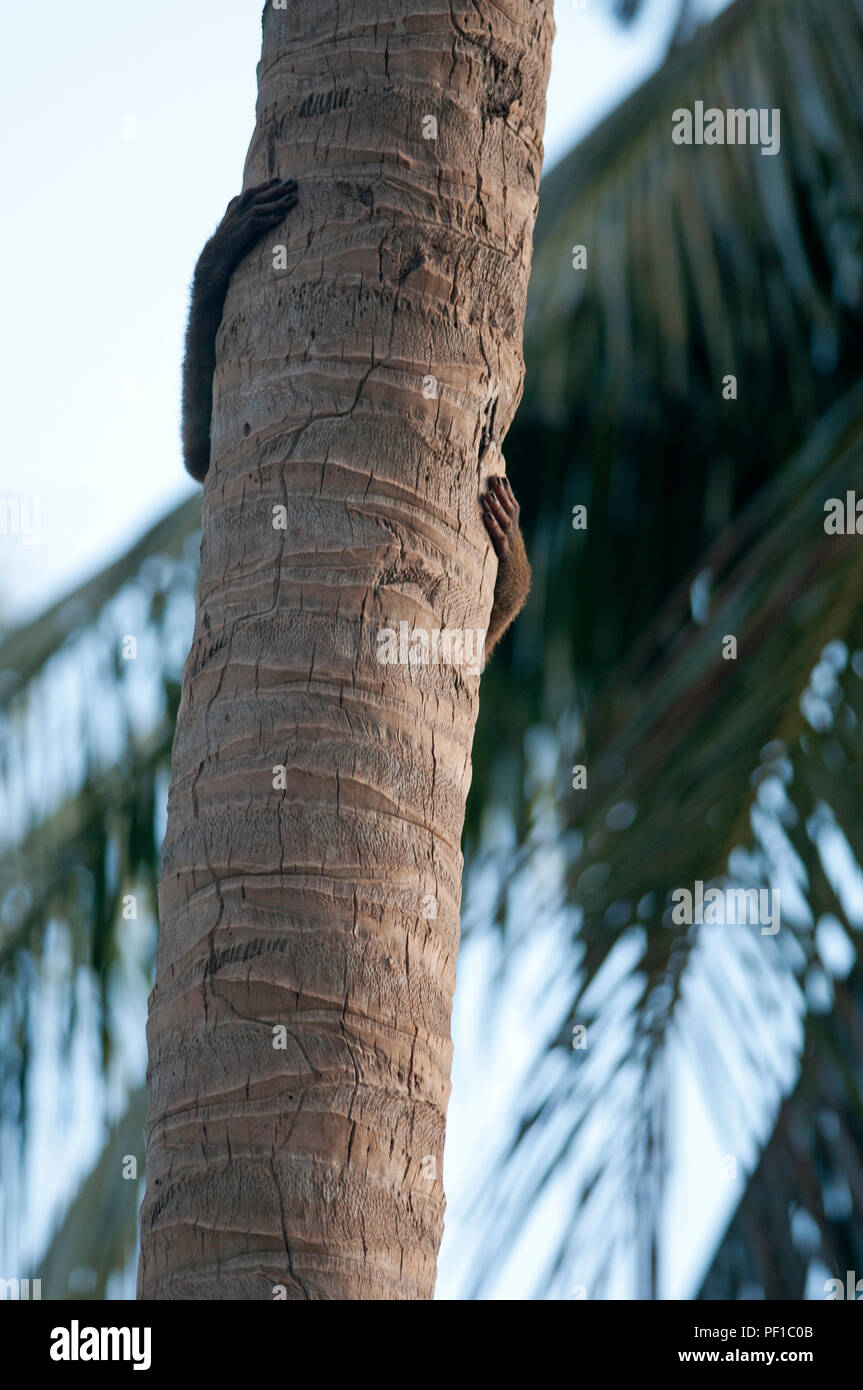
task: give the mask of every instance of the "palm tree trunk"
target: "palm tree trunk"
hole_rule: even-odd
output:
[[[549,0],[418,0],[406,10],[398,0],[308,0],[265,10],[257,121],[244,172],[247,186],[277,174],[299,180],[299,209],[242,263],[229,290],[219,340],[213,411],[213,457],[204,489],[202,558],[193,646],[187,662],[175,742],[160,895],[161,930],[149,1021],[149,1123],[139,1296],[148,1299],[430,1299],[445,1209],[441,1173],[451,1054],[450,1019],[459,931],[462,829],[480,677],[464,666],[380,664],[381,629],[484,629],[489,619],[496,568],[478,500],[522,391],[521,335],[541,162],[545,91],[553,29]],[[273,242],[287,246],[287,270],[274,269]]]

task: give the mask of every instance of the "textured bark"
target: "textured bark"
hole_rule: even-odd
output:
[[[211,464],[204,488],[202,561],[193,645],[187,662],[175,745],[160,896],[160,939],[148,1029],[150,1106],[139,1297],[150,1299],[429,1299],[445,1210],[441,1174],[451,1055],[450,1018],[459,930],[461,837],[480,678],[460,667],[379,665],[377,636],[381,628],[485,628],[497,565],[478,503],[522,391],[521,335],[541,162],[541,136],[552,31],[551,0],[352,0],[291,0],[288,10],[265,10],[257,121],[245,168],[246,186],[277,174],[299,180],[298,209],[244,261],[231,284],[219,337]],[[287,245],[289,270],[273,270],[272,244]],[[273,529],[273,507],[287,507],[287,530]],[[423,139],[423,117],[437,117],[437,139]],[[287,767],[287,790],[273,789],[275,766]],[[422,395],[427,376],[439,380],[437,399]],[[274,1047],[275,1026],[287,1028],[287,1048]]]

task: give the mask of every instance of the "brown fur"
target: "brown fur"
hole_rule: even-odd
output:
[[[267,183],[249,189],[231,201],[218,228],[201,253],[193,280],[183,368],[182,432],[184,461],[187,471],[198,481],[203,482],[209,467],[213,382],[216,360],[216,340],[230,279],[239,262],[263,235],[281,222],[297,203],[296,183],[274,179]]]
[[[217,230],[204,247],[196,267],[192,287],[183,366],[182,435],[185,467],[194,479],[203,482],[210,464],[210,434],[217,337],[230,278],[240,261],[262,236],[281,222],[297,203],[296,183],[276,179],[249,189],[231,201]],[[484,520],[499,560],[493,607],[485,644],[485,661],[525,603],[529,591],[531,572],[518,524],[519,506],[506,477],[492,477],[482,502]]]
[[[489,659],[496,644],[523,607],[530,589],[531,573],[523,540],[518,524],[519,506],[508,480],[504,477],[492,477],[482,503],[484,521],[498,557],[498,568],[493,605],[485,646],[485,661]]]

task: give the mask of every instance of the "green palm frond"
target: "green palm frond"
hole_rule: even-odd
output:
[[[127,915],[154,919],[164,797],[183,663],[190,627],[200,501],[195,497],[155,526],[120,558],[32,623],[8,634],[0,644],[0,803],[4,808],[0,863],[0,1014],[4,1040],[0,1053],[0,1124],[18,1129],[18,1150],[4,1139],[4,1194],[7,1214],[13,1212],[27,1144],[28,1082],[32,1059],[32,1030],[40,980],[47,973],[62,990],[57,1033],[59,1058],[70,1053],[78,1024],[76,978],[83,967],[97,985],[103,1070],[114,1055],[110,999],[124,956]],[[136,660],[125,661],[121,650],[129,633],[139,645]],[[152,962],[146,961],[140,989],[145,990]]]
[[[857,387],[826,417],[796,460],[738,519],[668,601],[626,661],[598,693],[587,714],[586,750],[592,750],[591,764],[607,768],[585,792],[570,796],[570,816],[591,848],[586,858],[595,865],[614,855],[614,894],[637,902],[645,865],[660,883],[669,867],[677,879],[693,868],[712,870],[745,831],[755,752],[774,741],[793,742],[806,728],[800,698],[826,641],[844,638],[860,608],[861,580],[857,537],[826,534],[824,504],[831,497],[845,498],[863,471],[863,387]],[[615,833],[607,828],[621,802],[639,807],[627,834],[626,855],[618,854]],[[690,596],[700,576],[709,612],[693,617]],[[673,808],[687,838],[668,837],[662,808]],[[730,634],[737,639],[738,660],[722,660],[723,639]],[[593,920],[588,901],[577,892],[589,934]],[[608,907],[605,891],[598,898],[600,913]]]
[[[726,1144],[749,1153],[793,1083],[797,1051],[795,1018],[804,1020],[808,1042],[825,1031],[835,1039],[830,1064],[844,1122],[863,1127],[860,1071],[854,1069],[846,1024],[806,1011],[806,979],[814,961],[812,925],[828,914],[851,937],[855,928],[826,874],[811,823],[818,801],[831,806],[857,864],[863,864],[858,792],[863,778],[863,618],[857,538],[825,534],[823,506],[863,476],[863,388],[856,388],[823,422],[800,456],[757,498],[704,559],[702,570],[714,576],[708,611],[692,616],[688,583],[670,600],[622,669],[611,676],[587,709],[583,746],[566,759],[589,769],[588,789],[548,797],[563,810],[553,829],[536,838],[537,864],[553,846],[566,846],[565,901],[576,910],[566,954],[573,972],[573,998],[546,1059],[531,1075],[520,1124],[488,1190],[487,1227],[495,1238],[483,1247],[482,1269],[494,1269],[547,1186],[570,1166],[573,1186],[571,1221],[544,1286],[548,1292],[589,1269],[595,1297],[599,1284],[591,1233],[604,1231],[602,1246],[611,1263],[640,1247],[649,1266],[661,1210],[661,1153],[667,1142],[668,1078],[675,1047],[699,1059],[701,1081]],[[671,891],[703,880],[769,884],[776,879],[774,839],[780,830],[806,887],[809,912],[787,919],[775,942],[744,926],[705,946],[698,928],[673,928],[670,916]],[[788,800],[781,816],[761,807],[759,790],[768,783]],[[572,1029],[584,1025],[595,1052],[572,1056]],[[723,638],[736,634],[740,659],[723,661]],[[811,720],[829,709],[829,721],[819,736]],[[822,1086],[807,1089],[813,1106],[825,1099]],[[610,978],[622,1003],[614,1004],[606,991]],[[586,1173],[577,1155],[594,1152]],[[641,1296],[657,1293],[648,1277]],[[819,1079],[828,1065],[821,1049]]]
[[[637,1251],[637,1288],[651,1294],[661,1288],[661,1213],[669,1137],[667,1108],[674,1048],[696,1057],[719,1131],[744,1157],[748,1188],[703,1288],[705,1296],[736,1296],[755,1284],[769,1297],[800,1297],[814,1253],[832,1273],[863,1264],[859,1224],[836,1195],[844,1182],[861,1210],[857,1154],[863,1144],[859,1068],[861,981],[856,963],[842,980],[819,958],[818,925],[830,920],[852,941],[859,925],[831,874],[818,837],[828,807],[856,864],[863,863],[859,819],[862,656],[856,539],[824,533],[824,501],[860,485],[863,444],[863,10],[857,0],[736,0],[543,180],[525,337],[526,392],[506,448],[535,574],[531,605],[484,677],[467,832],[475,844],[485,806],[503,803],[531,830],[522,874],[557,875],[567,925],[558,972],[572,986],[551,1046],[532,1072],[521,1117],[494,1180],[478,1199],[486,1270],[504,1258],[536,1203],[567,1175],[571,1219],[546,1271],[546,1292],[590,1281],[592,1296],[613,1283],[622,1252]],[[0,793],[14,813],[0,864],[0,963],[9,1036],[4,1078],[26,1079],[29,1029],[26,980],[51,923],[68,933],[71,965],[93,966],[105,992],[117,946],[118,905],[124,891],[154,891],[160,834],[157,790],[168,763],[183,639],[168,652],[167,630],[183,626],[171,603],[189,608],[200,502],[191,497],[104,572],[0,645]],[[670,890],[735,870],[750,882],[770,882],[778,842],[807,906],[775,939],[741,936],[715,943],[665,924]],[[66,1290],[73,1267],[94,1268],[100,1291],[128,1250],[132,1185],[118,1186],[117,1154],[137,1151],[126,1117],[40,1265]],[[698,99],[720,106],[774,105],[782,110],[782,155],[774,160],[751,148],[682,149],[671,144],[671,112]],[[39,701],[63,702],[62,662],[79,663],[89,661],[91,709],[61,734],[80,750],[66,781],[43,775],[46,750],[58,761]],[[115,657],[130,593],[156,641],[148,719],[136,722],[132,682]],[[534,780],[524,796],[526,735],[539,727],[556,737],[562,772],[584,762],[590,779],[583,793]],[[109,1234],[102,1262],[92,1225],[102,1197]],[[570,1047],[572,1025],[587,1026],[592,1044],[585,1058]],[[573,532],[570,511],[588,505],[588,531]],[[588,271],[572,269],[573,245],[587,247]],[[725,375],[738,377],[738,401],[722,400]],[[738,661],[722,660],[723,637],[738,639]]]
[[[823,1278],[840,1278],[844,1287],[848,1270],[860,1271],[863,1260],[863,1078],[858,1060],[863,1054],[863,971],[857,965],[846,980],[830,978],[828,996],[830,1011],[824,1010],[824,999],[808,1022],[806,1047],[797,1084],[780,1110],[771,1135],[747,1184],[746,1191],[706,1275],[699,1297],[726,1300],[754,1297],[776,1300],[803,1298],[812,1262],[823,1269]],[[810,968],[819,979],[825,974],[815,951]],[[814,1297],[825,1298],[822,1282],[816,1282]]]
[[[73,952],[72,965],[105,961],[111,957],[110,934],[121,894],[145,883],[152,889],[157,873],[159,827],[155,801],[157,778],[167,770],[195,573],[187,552],[196,542],[200,506],[185,504],[148,532],[119,559],[26,627],[9,634],[0,645],[3,698],[0,707],[0,789],[5,810],[5,844],[0,847],[0,976],[4,988],[14,980],[16,962],[29,952],[38,958],[41,938],[50,925],[65,922],[82,950]],[[141,647],[140,660],[122,661],[119,650],[131,619]],[[88,676],[76,718],[69,714],[70,673],[80,691],[82,669]]]
[[[554,724],[579,696],[593,694],[708,550],[805,442],[819,420],[863,376],[863,15],[854,0],[738,0],[678,51],[542,181],[525,331],[526,393],[505,444],[535,577],[527,612],[487,671],[475,746],[477,770],[468,830],[478,831],[477,809],[494,796],[520,816],[524,734],[534,723]],[[672,113],[699,100],[722,107],[778,106],[782,113],[780,156],[762,156],[754,146],[680,147],[672,143]],[[573,532],[570,512],[579,503],[588,506],[588,531]],[[738,400],[721,396],[726,374],[738,377]],[[588,270],[572,269],[575,245],[587,247]],[[501,746],[508,748],[509,772],[501,768]]]
[[[698,421],[726,414],[729,426],[746,442],[760,415],[771,422],[770,453],[781,462],[822,411],[856,376],[848,349],[860,347],[861,257],[860,221],[863,210],[863,18],[853,0],[813,6],[802,0],[737,0],[662,68],[549,174],[542,186],[526,332],[531,361],[521,419],[562,426],[591,425],[611,396],[623,435],[630,424],[666,430],[670,408]],[[672,112],[698,100],[708,106],[778,108],[782,115],[780,157],[765,156],[749,144],[682,148],[672,142]],[[747,409],[722,411],[718,388],[725,373],[738,373]],[[572,245],[588,249],[588,271],[572,269]]]
[[[520,1122],[481,1196],[481,1291],[542,1200],[565,1177],[571,1216],[546,1274],[546,1292],[589,1281],[593,1297],[626,1265],[643,1297],[660,1288],[662,1190],[669,1142],[667,1109],[674,1056],[698,1058],[701,1086],[728,1151],[739,1153],[752,1181],[722,1256],[766,1288],[801,1288],[810,1262],[798,1249],[793,1210],[809,1212],[830,1272],[842,1244],[798,1142],[790,1167],[783,1127],[791,1105],[799,1134],[813,1134],[828,1086],[826,1061],[808,1077],[807,1060],[824,1034],[832,1038],[829,1072],[846,1149],[861,1117],[850,1025],[826,1026],[808,991],[815,970],[825,990],[847,991],[816,958],[814,925],[829,917],[850,940],[855,929],[825,868],[810,791],[839,818],[852,863],[863,863],[854,822],[862,756],[853,739],[861,658],[859,539],[825,534],[824,503],[859,486],[863,456],[862,219],[863,11],[849,0],[811,7],[796,0],[739,0],[679,51],[543,182],[526,333],[527,382],[522,409],[506,446],[513,476],[540,454],[545,464],[541,489],[524,495],[535,581],[529,615],[485,678],[484,703],[495,719],[477,730],[480,767],[506,738],[510,780],[479,781],[480,792],[522,806],[536,842],[524,876],[563,860],[561,895],[571,929],[559,948],[572,995],[550,1050],[531,1071]],[[720,942],[668,925],[670,891],[714,877],[768,885],[780,871],[801,883],[800,902],[776,941],[739,929]],[[671,141],[672,111],[700,100],[712,105],[782,109],[782,158],[747,147],[678,148]],[[522,798],[522,740],[532,723],[555,733],[563,776],[574,763],[588,767],[588,789]],[[759,1235],[775,1261],[786,1251],[785,1285],[751,1254]],[[567,522],[573,504],[588,505],[588,531],[573,535]],[[571,1028],[587,1026],[593,1050],[572,1056]],[[829,1170],[823,1142],[813,1148],[823,1190]],[[573,246],[587,247],[588,271],[572,269]],[[722,660],[723,638],[736,636],[738,661]],[[723,400],[724,376],[737,376],[738,400]],[[817,719],[826,719],[822,762],[814,748]],[[761,1229],[752,1212],[776,1217]]]
[[[806,1032],[797,1082],[780,1109],[773,1131],[747,1184],[744,1196],[707,1274],[700,1297],[728,1299],[757,1295],[769,1299],[800,1298],[812,1263],[827,1276],[845,1282],[847,1271],[863,1268],[863,976],[859,937],[863,926],[863,900],[853,891],[863,863],[863,827],[860,814],[863,786],[863,622],[858,607],[853,626],[857,647],[840,680],[822,667],[803,704],[814,723],[788,752],[788,793],[794,814],[783,817],[785,836],[805,872],[813,929],[802,931],[796,971],[807,1000]],[[836,942],[844,946],[847,959],[837,972]],[[840,873],[837,868],[836,846],[848,854]],[[824,1288],[816,1281],[814,1297],[824,1297]]]
[[[128,585],[135,583],[144,567],[156,559],[178,560],[189,553],[189,542],[200,530],[200,496],[193,495],[156,523],[115,561],[49,607],[34,621],[13,629],[0,640],[0,698],[4,712],[63,646],[78,634],[95,627],[104,611]]]

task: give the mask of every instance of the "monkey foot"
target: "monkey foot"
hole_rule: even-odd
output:
[[[519,506],[508,480],[504,477],[490,477],[488,484],[488,489],[482,499],[483,519],[492,541],[495,550],[499,557],[509,548],[513,532],[518,532]]]

